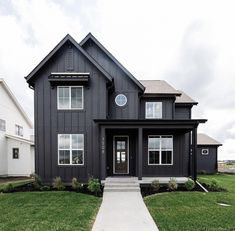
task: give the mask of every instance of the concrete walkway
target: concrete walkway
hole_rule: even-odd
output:
[[[144,202],[140,192],[111,192],[107,191],[109,192],[104,192],[103,197],[103,201],[93,226],[92,231],[159,231],[151,216]]]

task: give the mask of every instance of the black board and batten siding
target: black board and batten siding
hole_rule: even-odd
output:
[[[42,179],[45,183],[51,183],[54,177],[60,176],[64,182],[70,183],[72,178],[76,177],[82,182],[86,182],[90,175],[101,179],[101,174],[113,175],[113,137],[116,135],[124,135],[129,136],[130,148],[130,171],[129,175],[136,176],[140,176],[140,171],[143,176],[189,176],[190,146],[189,131],[192,131],[194,124],[187,125],[188,119],[191,119],[191,107],[178,107],[175,103],[175,96],[171,95],[162,97],[156,96],[147,97],[143,91],[143,86],[134,79],[122,68],[93,41],[89,40],[82,44],[82,48],[75,44],[70,36],[66,36],[69,38],[41,68],[33,74],[33,78],[29,82],[34,86],[35,106],[35,132],[36,154],[36,173],[40,175]],[[84,110],[57,110],[57,86],[52,86],[48,80],[48,78],[52,72],[69,72],[90,73],[89,80],[83,87],[84,91]],[[84,134],[84,166],[58,165],[58,134],[80,134]],[[148,154],[148,135],[173,135],[174,139],[173,162],[173,166],[148,166],[147,162]],[[162,119],[166,121],[162,131],[156,124],[154,128],[146,124],[145,115],[145,103],[148,101],[162,101]],[[115,101],[116,94],[125,94],[127,98],[127,104],[122,107],[116,106]],[[95,122],[99,120],[114,121],[113,127],[109,124],[109,129],[106,129]],[[176,121],[176,125],[172,125],[171,122],[176,119],[186,120],[184,125]],[[122,120],[121,128],[115,125],[115,120]],[[80,85],[73,82],[67,82],[67,86],[74,85]],[[141,121],[142,125],[135,124],[136,120]],[[143,146],[138,144],[143,140]],[[107,76],[111,75],[111,81]],[[102,157],[102,151],[106,154]],[[102,70],[100,68],[96,63],[101,66]],[[129,120],[130,124],[126,124]]]
[[[71,181],[72,177],[77,177],[83,181],[87,180],[88,175],[94,175],[95,177],[99,177],[99,154],[98,127],[93,121],[93,119],[105,119],[107,115],[106,100],[107,100],[106,91],[106,79],[76,48],[67,43],[50,61],[39,74],[35,83],[35,106],[36,144],[37,145],[36,152],[36,171],[42,178],[46,182],[51,182],[53,177],[57,176],[61,176],[64,181]],[[84,86],[84,110],[57,110],[57,87],[51,88],[48,78],[51,72],[66,72],[68,69],[77,72],[89,72],[92,80],[88,86]],[[58,145],[57,140],[58,134],[71,134],[81,133],[84,134],[84,159],[84,166],[58,166]],[[68,59],[68,54],[70,55],[69,60]]]

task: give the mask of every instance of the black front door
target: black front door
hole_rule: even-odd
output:
[[[129,174],[129,148],[128,137],[126,136],[114,136],[114,166],[113,171],[114,169],[114,174]]]

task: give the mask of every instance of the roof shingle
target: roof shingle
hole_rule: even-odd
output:
[[[203,133],[198,133],[197,136],[197,145],[209,145],[222,146],[222,144],[209,136]]]

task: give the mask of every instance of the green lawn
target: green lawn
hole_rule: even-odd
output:
[[[220,175],[214,175],[210,176],[204,175],[199,177],[206,179],[211,178],[216,179],[221,185],[229,191],[227,192],[212,192],[208,193],[194,192],[173,192],[156,194],[145,198],[145,202],[150,212],[161,231],[226,231],[235,231],[235,176],[223,174]],[[227,203],[231,205],[230,207],[224,207],[216,203]]]
[[[93,196],[72,192],[30,192],[10,193],[6,194],[0,193],[0,230],[9,231],[40,231],[47,231],[51,230],[56,231],[68,230],[87,231],[91,230],[96,214],[101,203],[101,199]]]

